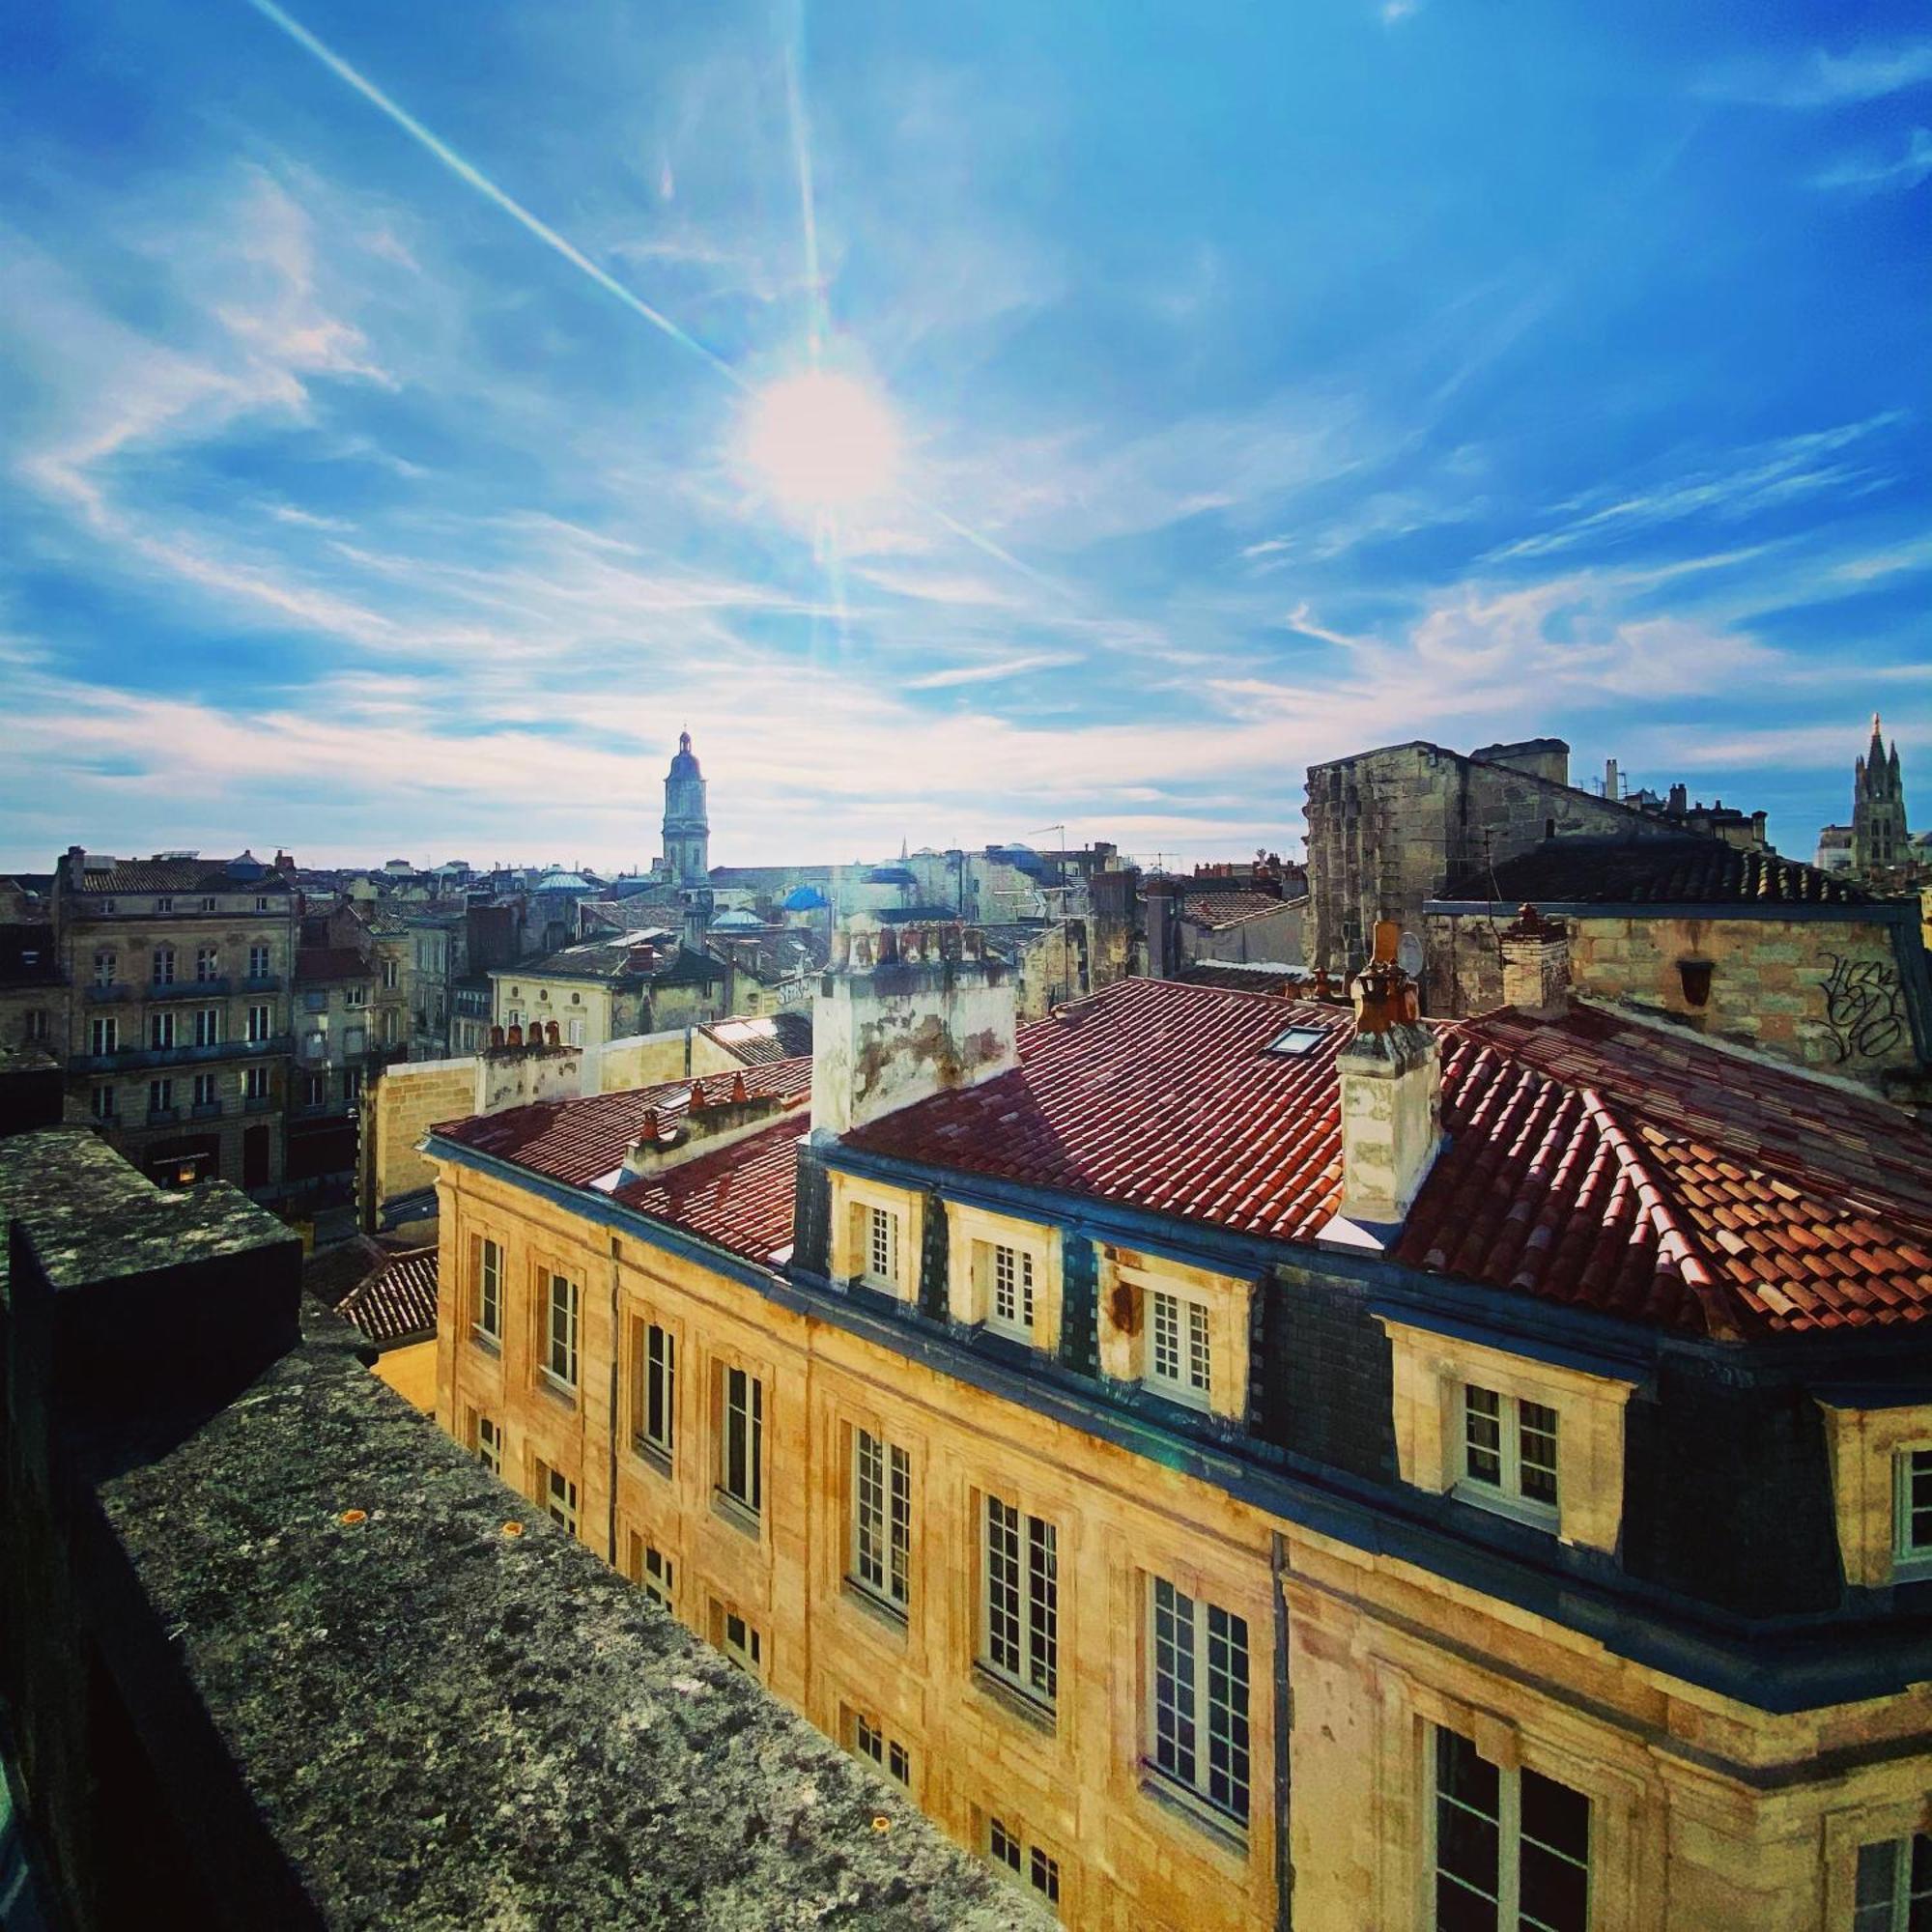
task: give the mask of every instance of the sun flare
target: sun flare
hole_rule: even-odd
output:
[[[811,371],[777,380],[752,397],[746,434],[746,449],[753,469],[786,509],[809,516],[855,508],[880,497],[892,486],[897,468],[900,437],[890,410],[876,393],[850,376]]]

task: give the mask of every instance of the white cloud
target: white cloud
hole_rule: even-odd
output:
[[[1822,190],[1878,191],[1888,189],[1910,190],[1932,175],[1932,128],[1918,127],[1911,131],[1904,154],[1890,159],[1869,156],[1847,157],[1813,178],[1813,185]]]
[[[1710,75],[1701,90],[1712,97],[1764,105],[1804,109],[1832,108],[1880,99],[1932,81],[1932,40],[1917,40],[1887,45],[1867,45],[1840,55],[1814,48],[1797,60],[1780,64],[1758,62]]]

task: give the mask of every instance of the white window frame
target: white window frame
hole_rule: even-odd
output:
[[[912,1488],[910,1453],[857,1424],[849,1432],[847,1581],[902,1621],[908,1615],[910,1603]]]
[[[250,1006],[247,1010],[247,1042],[253,1044],[263,1044],[272,1037],[273,1014],[271,1006],[259,1004]]]
[[[1455,1406],[1457,1431],[1454,1447],[1457,1474],[1454,1492],[1461,1498],[1541,1526],[1554,1528],[1560,1521],[1562,1492],[1560,1476],[1561,1413],[1556,1405],[1497,1390],[1478,1381],[1464,1380],[1458,1385]],[[1523,1438],[1526,1434],[1548,1436],[1551,1447],[1548,1472],[1555,1495],[1548,1499],[1525,1493],[1523,1486]],[[1495,1452],[1499,1471],[1493,1481],[1472,1469],[1470,1433],[1472,1415],[1495,1425],[1498,1440]],[[1491,1398],[1496,1405],[1493,1418],[1471,1408],[1471,1394]],[[1548,1431],[1525,1419],[1527,1406],[1543,1410],[1553,1419]]]
[[[575,1396],[580,1385],[582,1286],[558,1270],[546,1265],[544,1273],[542,1374],[551,1384]]]
[[[749,1617],[713,1599],[713,1624],[716,1645],[729,1660],[761,1683],[764,1677],[763,1634]]]
[[[762,1498],[764,1416],[763,1378],[748,1367],[728,1362],[718,1363],[718,1464],[716,1474],[717,1492],[736,1514],[762,1522]],[[734,1450],[743,1453],[744,1486],[734,1488],[732,1464]]]
[[[1030,1346],[1038,1346],[1041,1284],[1034,1249],[1022,1244],[983,1238],[978,1242],[978,1264],[983,1271],[985,1324],[992,1331]],[[1003,1257],[1011,1269],[1009,1279],[1002,1281]],[[1004,1293],[1010,1302],[1013,1313],[1005,1313],[1001,1305]]]
[[[197,1107],[215,1104],[218,1099],[218,1078],[214,1073],[197,1073],[193,1078],[192,1104]]]
[[[170,1008],[149,1013],[149,1029],[148,1051],[172,1051],[177,1045],[176,1012]]]
[[[221,1043],[221,1031],[222,1009],[218,1006],[196,1009],[195,1017],[195,1046],[214,1045]]]
[[[1932,1899],[1932,1876],[1915,1890],[1912,1881],[1915,1842],[1926,1843],[1928,1860],[1932,1861],[1932,1838],[1923,1833],[1909,1833],[1901,1835],[1860,1843],[1856,1854],[1849,1932],[1909,1932],[1913,1905]],[[1889,1853],[1891,1869],[1884,1888],[1884,1896],[1861,1900],[1861,1893],[1867,1889],[1878,1890],[1880,1886],[1865,1880],[1866,1854]]]
[[[263,1100],[271,1098],[270,1070],[267,1065],[253,1065],[244,1069],[244,1098]]]
[[[150,1080],[149,1110],[150,1116],[170,1113],[174,1110],[173,1078],[164,1076]]]
[[[1891,1462],[1892,1484],[1891,1568],[1894,1578],[1908,1579],[1932,1574],[1932,1534],[1922,1542],[1913,1539],[1911,1491],[1914,1458],[1926,1458],[1926,1475],[1932,1478],[1932,1443],[1920,1441],[1902,1444],[1893,1451]]]
[[[482,1465],[492,1473],[501,1477],[505,1448],[504,1430],[486,1414],[475,1412],[472,1448]]]
[[[638,1580],[646,1595],[668,1611],[674,1609],[675,1568],[673,1559],[654,1545],[641,1544]]]
[[[1145,1288],[1147,1338],[1143,1383],[1172,1402],[1206,1411],[1212,1408],[1213,1306],[1207,1298],[1187,1293],[1174,1287],[1149,1285]],[[1170,1372],[1162,1362],[1163,1321],[1171,1318],[1174,1369]]]
[[[903,1216],[896,1208],[875,1202],[861,1203],[859,1209],[862,1225],[860,1280],[867,1287],[897,1295],[901,1293],[904,1247]],[[883,1248],[886,1266],[878,1265]]]
[[[248,976],[252,980],[269,978],[272,970],[271,949],[264,944],[250,945],[248,959]]]
[[[109,1124],[118,1120],[118,1099],[117,1091],[112,1085],[102,1085],[93,1088],[91,1099],[91,1117],[97,1123]]]
[[[502,1293],[504,1249],[491,1236],[478,1235],[474,1257],[471,1333],[500,1348],[503,1324]]]
[[[883,1725],[859,1710],[848,1710],[848,1745],[855,1754],[864,1757],[903,1788],[909,1790],[912,1782],[910,1750],[901,1741],[889,1737]]]
[[[109,1056],[119,1051],[117,1015],[92,1017],[90,1024],[90,1049],[94,1056]]]
[[[1246,1833],[1253,1800],[1252,1660],[1247,1620],[1151,1574],[1146,1578],[1145,1768],[1163,1789],[1172,1791],[1221,1827]]]
[[[114,985],[117,963],[117,954],[113,950],[101,949],[95,952],[93,961],[93,983],[97,988]]]
[[[994,1679],[1046,1713],[1058,1710],[1058,1637],[1061,1621],[1057,1524],[989,1492],[983,1494],[980,1529],[980,1602],[979,1662]]]
[[[1497,1845],[1497,1926],[1524,1932],[1570,1932],[1570,1927],[1554,1928],[1521,1914],[1520,1896],[1523,1836],[1520,1824],[1521,1783],[1525,1771],[1534,1772],[1560,1786],[1564,1781],[1533,1766],[1496,1766],[1498,1786]],[[1468,1745],[1473,1742],[1452,1726],[1428,1723],[1422,1727],[1425,1754],[1425,1854],[1423,1863],[1427,1922],[1435,1923],[1437,1883],[1442,1876],[1468,1892],[1469,1886],[1456,1875],[1443,1875],[1438,1864],[1438,1804],[1443,1802],[1460,1805],[1462,1802],[1439,1792],[1439,1738],[1448,1734]],[[1599,1880],[1599,1803],[1590,1793],[1564,1784],[1588,1809],[1588,1839],[1583,1866],[1586,1878],[1583,1932],[1588,1932],[1594,1918]],[[1550,1855],[1575,1864],[1574,1857],[1557,1847],[1544,1847]],[[1489,1815],[1471,1810],[1472,1817]]]
[[[173,985],[175,978],[176,950],[171,946],[158,946],[153,951],[150,984],[159,986]]]
[[[668,1468],[673,1462],[676,1442],[677,1334],[668,1325],[647,1315],[637,1318],[637,1409],[634,1419],[634,1445]],[[651,1421],[655,1407],[661,1426],[654,1431]]]
[[[576,1482],[552,1465],[539,1462],[539,1494],[537,1500],[548,1516],[573,1537],[577,1537],[579,1526],[579,1490]]]
[[[212,946],[197,947],[196,955],[195,979],[197,983],[207,983],[219,978],[219,948]]]
[[[1027,1885],[1057,1911],[1062,1901],[1063,1885],[1061,1861],[1022,1832],[995,1814],[987,1813],[984,1854],[997,1870],[1017,1884]]]

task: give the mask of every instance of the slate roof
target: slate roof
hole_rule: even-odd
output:
[[[1256,892],[1220,890],[1209,892],[1189,892],[1183,897],[1182,918],[1211,930],[1230,927],[1280,912],[1286,902],[1273,895]]]
[[[668,927],[637,927],[624,934],[576,943],[545,956],[493,969],[496,977],[563,978],[601,981],[673,978],[676,961],[663,956],[676,937]],[[648,973],[634,972],[630,964],[633,947],[648,943],[660,948],[660,964]]]
[[[733,1016],[704,1025],[699,1029],[748,1065],[810,1055],[813,1031],[811,1009],[803,1005],[762,1016]]]
[[[208,895],[246,893],[287,896],[293,888],[283,875],[245,853],[236,860],[116,859],[108,868],[77,871],[65,857],[61,862],[71,890],[92,894],[140,893]]]
[[[1395,1251],[1408,1264],[1621,1317],[1700,1333],[1737,1336],[1914,1321],[1932,1315],[1932,1136],[1885,1103],[1583,1006],[1556,1024],[1506,1012],[1436,1029],[1443,1038],[1445,1147],[1411,1210]],[[1336,1211],[1342,1176],[1337,1055],[1353,1031],[1343,1009],[1148,980],[1128,980],[1023,1031],[1021,1067],[975,1089],[940,1095],[848,1134],[854,1149],[1178,1215],[1239,1233],[1291,1241],[1313,1239]],[[1321,1033],[1320,1048],[1298,1058],[1263,1050],[1290,1023]]]
[[[750,931],[726,929],[721,932],[714,925],[715,956],[725,957],[765,984],[776,983],[823,970],[830,956],[829,937],[825,932],[797,927],[768,927]]]
[[[373,1344],[392,1344],[427,1338],[435,1333],[438,1321],[439,1249],[433,1245],[393,1255],[337,1302],[335,1312],[355,1324]]]
[[[1719,838],[1641,837],[1625,839],[1554,838],[1496,867],[1493,887],[1487,869],[1468,869],[1452,878],[1436,897],[1440,900],[1495,900],[1512,907],[1521,904],[1710,905],[1732,904],[1804,906],[1869,904],[1874,895],[1844,878],[1773,853],[1741,850]]]

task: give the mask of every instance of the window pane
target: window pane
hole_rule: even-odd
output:
[[[1018,1511],[989,1496],[986,1514],[986,1633],[988,1661],[997,1668],[1017,1677],[1021,1667],[1019,1608]]]
[[[1156,1579],[1153,1586],[1154,1758],[1158,1768],[1190,1786],[1197,1782],[1195,1718],[1195,1605],[1191,1599],[1164,1580]]]
[[[1175,1296],[1160,1291],[1150,1291],[1152,1373],[1156,1378],[1169,1381],[1178,1380],[1179,1376],[1179,1308]]]
[[[1556,1458],[1557,1417],[1553,1407],[1524,1400],[1520,1406],[1520,1427],[1519,1437],[1522,1493],[1527,1499],[1553,1505],[1557,1499]]]
[[[1586,1932],[1588,1912],[1588,1868],[1524,1840],[1520,1850],[1520,1903],[1522,1926],[1535,1932]]]
[[[1497,1910],[1493,1901],[1467,1889],[1446,1876],[1438,1876],[1436,1884],[1436,1911],[1435,1932],[1497,1932]]]
[[[1579,1862],[1588,1862],[1590,1803],[1584,1796],[1533,1771],[1526,1770],[1521,1774],[1520,1829],[1523,1836]]]
[[[1056,1532],[1052,1524],[1029,1518],[1029,1678],[1035,1689],[1050,1700],[1057,1695],[1057,1572]]]
[[[1246,1620],[1208,1605],[1208,1679],[1209,1774],[1208,1797],[1245,1822],[1249,1804],[1248,1661]]]
[[[890,1552],[889,1595],[901,1605],[909,1601],[910,1487],[909,1457],[904,1450],[895,1447],[891,1450]]]
[[[1465,1470],[1470,1479],[1500,1486],[1502,1474],[1499,1399],[1494,1392],[1475,1385],[1466,1385],[1464,1392]]]
[[[1196,1302],[1188,1304],[1189,1338],[1188,1381],[1193,1390],[1206,1394],[1210,1389],[1210,1372],[1208,1315],[1206,1308]]]

